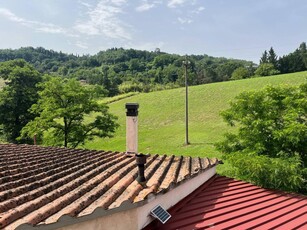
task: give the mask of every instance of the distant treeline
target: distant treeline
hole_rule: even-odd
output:
[[[274,73],[272,73],[268,75],[272,75],[280,73],[291,73],[296,72],[303,71],[307,70],[307,54],[306,43],[304,42],[300,44],[300,46],[293,52],[288,54],[281,57],[278,57],[273,48],[272,46],[268,51],[265,50],[260,59],[260,65],[257,70],[256,73],[257,75],[257,71],[261,73],[264,70],[268,70],[268,69]],[[262,73],[262,76],[266,76],[265,73]]]
[[[182,64],[186,56],[165,53],[157,49],[153,52],[130,49],[116,48],[109,49],[105,51],[101,51],[95,55],[85,55],[81,56],[48,50],[41,47],[36,48],[30,47],[26,47],[14,50],[10,49],[4,49],[0,50],[0,62],[21,58],[32,64],[39,72],[69,78],[74,78],[84,81],[89,84],[96,84],[101,85],[108,90],[108,95],[113,96],[121,93],[134,92],[146,92],[163,89],[179,87],[184,85],[184,69]],[[271,71],[272,66],[267,54],[267,59],[262,61],[259,67],[251,61],[211,57],[207,55],[191,55],[187,57],[191,64],[188,67],[188,79],[189,85],[194,85],[247,78],[257,75],[263,76],[278,73],[285,73],[307,70],[306,53],[306,44],[302,43],[299,49],[294,52],[279,59],[275,57],[278,64],[274,65],[273,71]],[[298,58],[300,58],[302,64],[296,67]],[[297,52],[305,54],[301,56],[297,57]],[[261,67],[263,70],[256,72]]]
[[[0,50],[0,60],[1,62],[19,58],[23,59],[30,63],[40,72],[70,78],[74,78],[85,81],[90,84],[96,84],[103,85],[109,92],[109,96],[118,95],[116,94],[136,91],[147,92],[161,89],[178,87],[184,85],[184,71],[182,63],[186,58],[183,56],[161,52],[157,49],[153,52],[130,49],[116,48],[109,49],[105,51],[101,51],[95,55],[87,55],[79,56],[45,49],[41,47],[37,48],[29,47],[14,50],[10,49]],[[239,67],[253,68],[253,63],[246,61],[212,57],[205,55],[192,55],[188,57],[190,64],[188,68],[189,84],[194,85],[215,82],[226,81],[230,79],[233,71]]]

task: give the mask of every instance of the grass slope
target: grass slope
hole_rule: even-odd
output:
[[[251,90],[257,90],[262,88],[269,84],[274,85],[285,84],[296,85],[305,82],[307,78],[307,72],[301,72],[299,73],[289,74],[227,82],[209,84],[189,87],[189,138],[192,145],[184,146],[185,136],[185,88],[176,89],[136,95],[110,104],[110,111],[119,117],[120,126],[113,138],[107,139],[96,139],[85,146],[86,148],[97,149],[125,151],[125,103],[130,102],[136,102],[140,104],[139,113],[139,152],[150,153],[215,157],[222,158],[221,154],[215,150],[213,143],[222,139],[225,132],[231,130],[223,121],[219,114],[223,110],[229,106],[229,101],[242,91]]]

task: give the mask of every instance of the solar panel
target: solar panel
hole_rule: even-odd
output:
[[[167,222],[171,217],[171,216],[164,208],[159,205],[157,206],[153,209],[151,211],[151,215],[153,216],[163,223],[163,224]]]

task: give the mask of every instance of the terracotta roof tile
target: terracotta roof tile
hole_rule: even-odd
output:
[[[2,144],[0,148],[0,228],[13,229],[23,224],[39,225],[57,222],[61,217],[67,215],[75,217],[79,217],[93,213],[98,208],[109,210],[120,206],[125,202],[130,202],[132,206],[137,203],[146,200],[148,196],[166,192],[187,179],[198,174],[219,163],[217,159],[198,158],[154,155],[148,157],[145,167],[146,186],[142,186],[136,180],[138,173],[135,157],[127,157],[126,153],[50,147],[24,145]]]

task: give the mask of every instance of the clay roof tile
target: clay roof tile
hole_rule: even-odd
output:
[[[145,168],[145,176],[147,181],[145,186],[138,183],[136,179],[138,172],[134,157],[127,157],[125,153],[53,147],[45,147],[26,145],[0,144],[0,229],[13,229],[23,224],[41,225],[54,223],[66,215],[77,217],[92,214],[96,209],[101,208],[108,210],[118,207],[126,202],[133,204],[146,200],[149,194],[155,195],[161,192],[167,192],[172,186],[176,186],[195,175],[218,163],[219,161],[200,158],[182,157],[159,155],[148,156]]]

